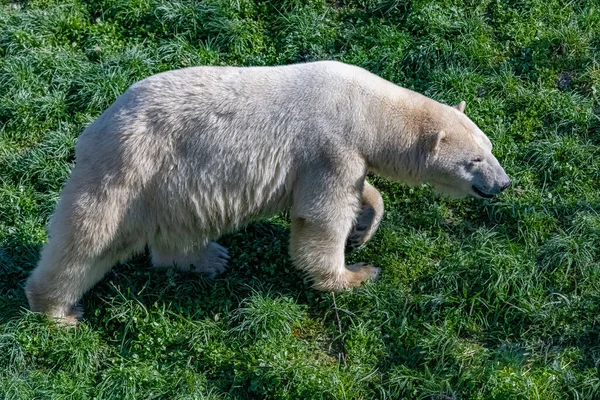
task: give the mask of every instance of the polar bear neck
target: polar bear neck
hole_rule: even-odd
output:
[[[358,145],[361,149],[370,170],[386,177],[413,185],[422,183],[422,172],[426,155],[423,146],[423,135],[432,129],[436,125],[436,121],[447,114],[449,107],[444,105],[413,91],[398,86],[373,75],[374,78],[362,82],[364,90],[368,95],[363,101],[364,106],[360,107],[362,112],[355,117],[368,121],[366,132],[356,133],[358,137],[362,139]],[[364,122],[355,126],[365,126]]]

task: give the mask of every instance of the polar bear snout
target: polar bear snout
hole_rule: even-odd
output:
[[[485,198],[492,198],[496,195],[495,194],[489,193],[484,192],[483,190],[479,188],[475,185],[472,185],[472,188],[475,193],[480,197]]]
[[[480,176],[479,179],[474,179],[471,189],[477,197],[486,198],[492,198],[507,189],[511,184],[511,180],[497,161],[495,167],[492,171],[487,171]]]
[[[511,186],[511,181],[509,178],[508,181],[500,186],[498,189],[497,193],[487,193],[483,190],[479,188],[475,185],[472,186],[473,191],[477,194],[477,196],[485,198],[492,198],[496,195],[502,192],[506,189]]]

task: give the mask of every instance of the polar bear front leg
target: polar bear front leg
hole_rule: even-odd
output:
[[[292,219],[290,247],[290,253],[296,267],[307,273],[312,280],[314,288],[325,291],[336,291],[351,287],[358,286],[365,281],[377,278],[381,269],[368,265],[360,264],[346,266],[344,253],[346,241],[355,221],[356,212],[360,208],[364,177],[362,173],[364,169],[356,168],[356,170],[342,170],[345,174],[329,170],[319,170],[304,174],[294,189],[294,202],[291,215]]]
[[[306,272],[313,281],[313,288],[324,291],[336,291],[361,285],[364,281],[377,279],[381,269],[361,263],[346,267],[344,253],[347,234],[352,224],[352,220],[343,221],[311,220],[297,216],[292,222],[290,248],[290,252],[296,267]]]
[[[365,179],[362,194],[362,209],[351,231],[346,244],[346,251],[354,251],[363,247],[370,240],[377,230],[381,221],[384,211],[384,204],[380,193],[371,185]]]
[[[182,271],[189,271],[203,273],[212,279],[226,271],[228,267],[229,257],[227,249],[214,242],[210,242],[205,246],[195,246],[185,250],[177,249],[169,249],[165,246],[153,245],[151,249],[152,262],[155,267],[164,268],[175,267]]]

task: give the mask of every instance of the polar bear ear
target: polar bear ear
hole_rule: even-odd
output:
[[[462,101],[457,105],[453,107],[455,108],[462,113],[464,113],[466,106],[466,102],[464,101]]]
[[[433,154],[437,154],[439,151],[441,144],[442,141],[446,135],[445,131],[442,130],[434,134],[432,138],[432,143],[431,150]]]

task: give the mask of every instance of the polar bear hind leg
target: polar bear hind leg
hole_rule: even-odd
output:
[[[41,312],[64,324],[75,324],[82,314],[82,309],[77,305],[84,293],[97,284],[116,263],[126,259],[134,253],[143,249],[144,243],[140,236],[130,233],[126,235],[121,230],[121,217],[124,203],[117,193],[96,193],[79,191],[77,182],[72,179],[67,185],[63,196],[51,220],[49,228],[49,242],[44,246],[37,266],[28,279],[25,289],[31,311]]]

